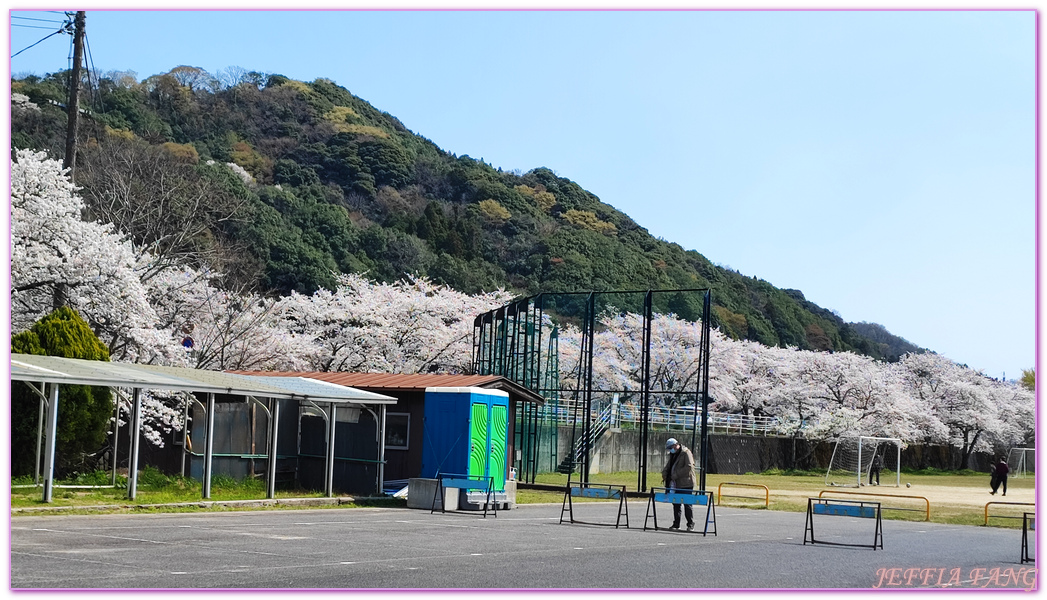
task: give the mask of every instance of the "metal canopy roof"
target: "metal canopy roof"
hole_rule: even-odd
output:
[[[290,399],[343,403],[396,404],[396,398],[305,377],[274,378],[186,368],[86,360],[12,353],[11,358],[11,380],[99,386],[157,389]]]
[[[516,399],[543,405],[546,401],[541,395],[501,375],[474,375],[432,374],[428,373],[418,374],[364,373],[340,372],[292,372],[232,371],[244,375],[255,375],[275,378],[292,377],[304,377],[357,388],[389,393],[396,391],[410,391],[421,392],[430,387],[468,387],[472,386],[506,391]]]

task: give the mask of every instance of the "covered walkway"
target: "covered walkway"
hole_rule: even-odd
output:
[[[274,498],[275,492],[279,400],[288,399],[315,406],[327,419],[326,496],[333,496],[334,449],[336,416],[338,406],[376,407],[379,415],[378,472],[378,489],[382,490],[386,406],[397,402],[393,397],[303,377],[263,377],[176,367],[98,361],[20,354],[11,354],[11,380],[24,382],[40,397],[39,439],[43,440],[43,502],[52,502],[59,395],[60,385],[86,385],[132,389],[132,444],[128,478],[128,497],[134,500],[137,484],[138,448],[142,425],[141,392],[144,388],[206,394],[206,423],[203,484],[203,499],[210,498],[211,471],[214,435],[214,407],[216,394],[241,396],[263,408],[271,417],[268,438],[267,498]],[[41,453],[38,445],[37,462],[39,472]],[[258,399],[272,399],[269,407]],[[319,404],[327,405],[326,412]]]

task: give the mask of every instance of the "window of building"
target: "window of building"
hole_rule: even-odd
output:
[[[398,449],[407,450],[409,437],[410,415],[407,413],[386,413],[386,422],[385,445],[386,449]]]

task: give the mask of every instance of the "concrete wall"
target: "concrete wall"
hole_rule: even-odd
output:
[[[759,473],[771,469],[827,470],[833,447],[832,442],[814,442],[787,438],[712,434],[710,440],[709,473],[725,474]],[[605,433],[597,443],[592,459],[591,473],[626,471],[636,471],[638,463],[639,432],[635,430],[612,430]],[[935,468],[944,470],[953,469],[962,461],[961,449],[949,446],[929,446],[911,445],[902,451],[902,466],[916,469]],[[659,473],[666,460],[664,444],[669,437],[675,437],[695,454],[695,460],[699,462],[698,441],[692,446],[690,432],[672,432],[659,431],[650,433],[647,450],[648,473]],[[558,433],[556,456],[562,458],[568,454],[571,440],[571,427],[561,427]],[[975,453],[970,458],[966,468],[987,472],[993,456],[987,453]],[[555,470],[548,456],[540,456],[540,471]]]

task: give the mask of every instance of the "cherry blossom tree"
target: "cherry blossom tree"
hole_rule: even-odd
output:
[[[910,443],[952,444],[960,448],[965,461],[971,452],[998,449],[1032,440],[1033,395],[1019,386],[998,382],[934,354],[912,354],[896,365],[848,352],[829,353],[763,346],[755,342],[730,340],[714,329],[711,334],[710,391],[715,411],[778,417],[778,433],[796,438],[829,439],[841,435],[863,435],[900,438]],[[640,315],[610,311],[599,319],[598,332],[594,335],[593,387],[634,393],[640,391],[642,319]],[[700,324],[682,321],[671,315],[656,315],[652,327],[652,390],[693,390],[696,386]],[[563,389],[575,390],[581,350],[581,331],[568,324],[561,329],[559,362]]]
[[[473,320],[479,314],[506,304],[512,296],[503,290],[471,296],[434,283],[425,278],[411,278],[391,283],[375,283],[358,274],[340,275],[338,288],[332,291],[322,289],[310,296],[292,293],[281,306],[283,321],[291,334],[306,338],[312,347],[303,358],[314,370],[416,373],[432,372],[465,373],[471,369],[471,341]]]
[[[759,343],[747,340],[733,340],[722,335],[715,329],[716,335],[712,339],[710,386],[714,380],[720,383],[719,391],[712,394],[716,402],[711,406],[713,410],[751,415],[768,415],[766,405],[776,381],[774,376],[775,354]]]
[[[137,259],[131,244],[109,224],[81,220],[84,203],[58,161],[49,158],[42,152],[19,150],[12,165],[11,192],[11,238],[12,328],[14,332],[25,330],[34,322],[58,306],[67,305],[75,310],[90,324],[93,331],[110,347],[111,355],[117,359],[139,347],[156,345],[157,341],[154,326],[156,315],[148,301],[145,289],[136,272]]]
[[[286,299],[263,297],[257,294],[225,290],[221,287],[218,275],[184,266],[165,270],[148,281],[149,298],[157,313],[159,328],[168,333],[170,343],[179,346],[180,355],[169,363],[192,368],[215,370],[296,370],[307,366],[306,355],[312,350],[308,339],[291,331],[284,319]]]

